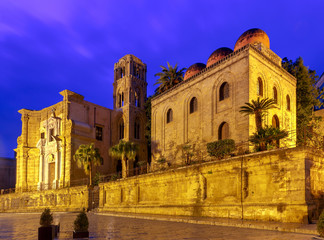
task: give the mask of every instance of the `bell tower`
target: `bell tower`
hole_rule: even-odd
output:
[[[132,175],[132,168],[137,168],[140,164],[137,162],[147,162],[147,146],[145,138],[146,115],[144,106],[147,96],[147,83],[146,78],[147,66],[139,58],[129,54],[120,59],[114,66],[114,80],[113,87],[114,85],[113,100],[114,110],[118,113],[116,118],[117,124],[117,128],[118,141],[122,139],[126,141],[134,142],[138,145],[139,149],[136,159],[133,163],[130,164],[130,175]]]

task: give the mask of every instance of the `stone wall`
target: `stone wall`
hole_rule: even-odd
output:
[[[15,193],[0,195],[0,212],[41,212],[47,207],[51,209],[51,211],[78,211],[83,208],[88,208],[88,190],[87,186],[80,186],[78,187],[72,187],[55,190],[38,191],[32,192]]]
[[[323,208],[324,198],[324,187],[320,180],[324,178],[324,171],[322,167],[324,162],[324,155],[314,155],[310,149],[296,148],[276,150],[234,157],[229,159],[204,163],[161,172],[157,172],[108,183],[100,184],[100,211],[106,211],[157,214],[236,218],[270,221],[293,222],[306,222],[312,218],[316,218]]]
[[[295,147],[296,143],[296,79],[284,70],[277,62],[273,62],[268,56],[251,45],[248,45],[229,55],[223,60],[203,70],[196,75],[180,83],[171,89],[157,96],[152,99],[152,125],[151,129],[152,139],[152,162],[151,166],[154,170],[159,158],[164,157],[170,164],[178,164],[183,162],[181,146],[185,144],[192,145],[194,152],[193,160],[199,161],[208,158],[206,144],[223,138],[231,138],[243,150],[248,148],[248,139],[256,130],[255,119],[254,115],[244,116],[240,111],[244,103],[261,98],[274,98],[274,86],[277,90],[277,101],[276,108],[270,109],[263,120],[264,125],[273,125],[273,118],[278,120],[277,125],[289,132],[289,136],[280,142],[280,147]],[[229,89],[229,94],[227,98],[221,99],[221,87],[224,83],[228,83]],[[190,112],[190,102],[195,96],[197,100],[197,108],[196,112]],[[228,123],[228,136],[222,136],[221,130],[224,123]],[[167,111],[173,111],[172,121],[167,121]],[[287,95],[290,100],[290,106],[287,108]],[[260,94],[259,79],[262,83]],[[273,55],[281,59],[268,49]],[[251,145],[250,150],[254,149]]]

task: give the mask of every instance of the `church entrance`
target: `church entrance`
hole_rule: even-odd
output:
[[[48,189],[52,189],[52,185],[54,180],[55,180],[55,162],[51,162],[53,163],[49,163],[49,167],[48,180]]]

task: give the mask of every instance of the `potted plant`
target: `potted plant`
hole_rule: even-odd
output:
[[[54,238],[55,232],[51,224],[52,224],[53,220],[53,216],[49,208],[45,208],[40,218],[40,223],[41,227],[38,228],[38,239],[41,240],[53,240]]]
[[[89,224],[87,214],[86,216],[85,208],[83,208],[83,209],[78,215],[75,221],[74,222],[74,227],[73,238],[88,238],[89,236],[88,228]]]

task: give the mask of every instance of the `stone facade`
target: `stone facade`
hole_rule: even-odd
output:
[[[317,219],[324,207],[324,188],[322,182],[324,176],[323,165],[323,152],[314,153],[311,148],[292,148],[290,149],[282,149],[239,156],[227,159],[189,166],[166,171],[157,172],[107,183],[100,184],[100,198],[99,211],[105,211],[139,213],[207,217],[219,217],[268,221],[293,222],[302,222],[307,223],[313,219]]]
[[[17,191],[37,188],[42,189],[50,189],[83,184],[79,180],[86,177],[82,168],[78,168],[73,158],[75,152],[81,144],[95,143],[103,159],[103,164],[92,171],[104,174],[112,174],[120,171],[118,161],[109,156],[109,148],[123,139],[135,142],[141,147],[136,160],[131,166],[135,166],[138,161],[147,161],[147,149],[144,134],[144,130],[146,121],[145,117],[144,102],[146,98],[146,65],[133,55],[126,55],[115,64],[114,95],[114,106],[113,110],[85,101],[83,96],[68,90],[60,92],[63,97],[63,101],[39,111],[24,109],[20,110],[22,117],[22,135],[17,139],[18,145],[16,150],[17,156],[17,181],[16,185]],[[133,167],[129,169],[131,176]]]
[[[0,195],[0,212],[42,212],[45,208],[49,208],[53,211],[58,211],[62,212],[71,211],[79,211],[86,207],[87,210],[89,203],[88,201],[89,197],[89,191],[87,186],[78,186],[76,187],[72,187],[60,189],[40,191],[29,192],[15,193]]]
[[[239,111],[241,106],[258,98],[273,98],[277,100],[276,108],[270,110],[264,121],[265,125],[275,125],[289,132],[289,136],[280,142],[280,147],[294,147],[296,143],[296,79],[284,70],[281,66],[281,58],[261,43],[247,44],[238,50],[228,55],[217,62],[205,68],[169,90],[152,99],[152,167],[156,166],[156,161],[162,157],[172,164],[183,164],[181,145],[188,144],[193,146],[194,153],[193,160],[208,160],[206,143],[226,138],[234,139],[239,148],[248,149],[248,139],[256,130],[254,115],[244,116]],[[172,115],[170,121],[170,111]]]

